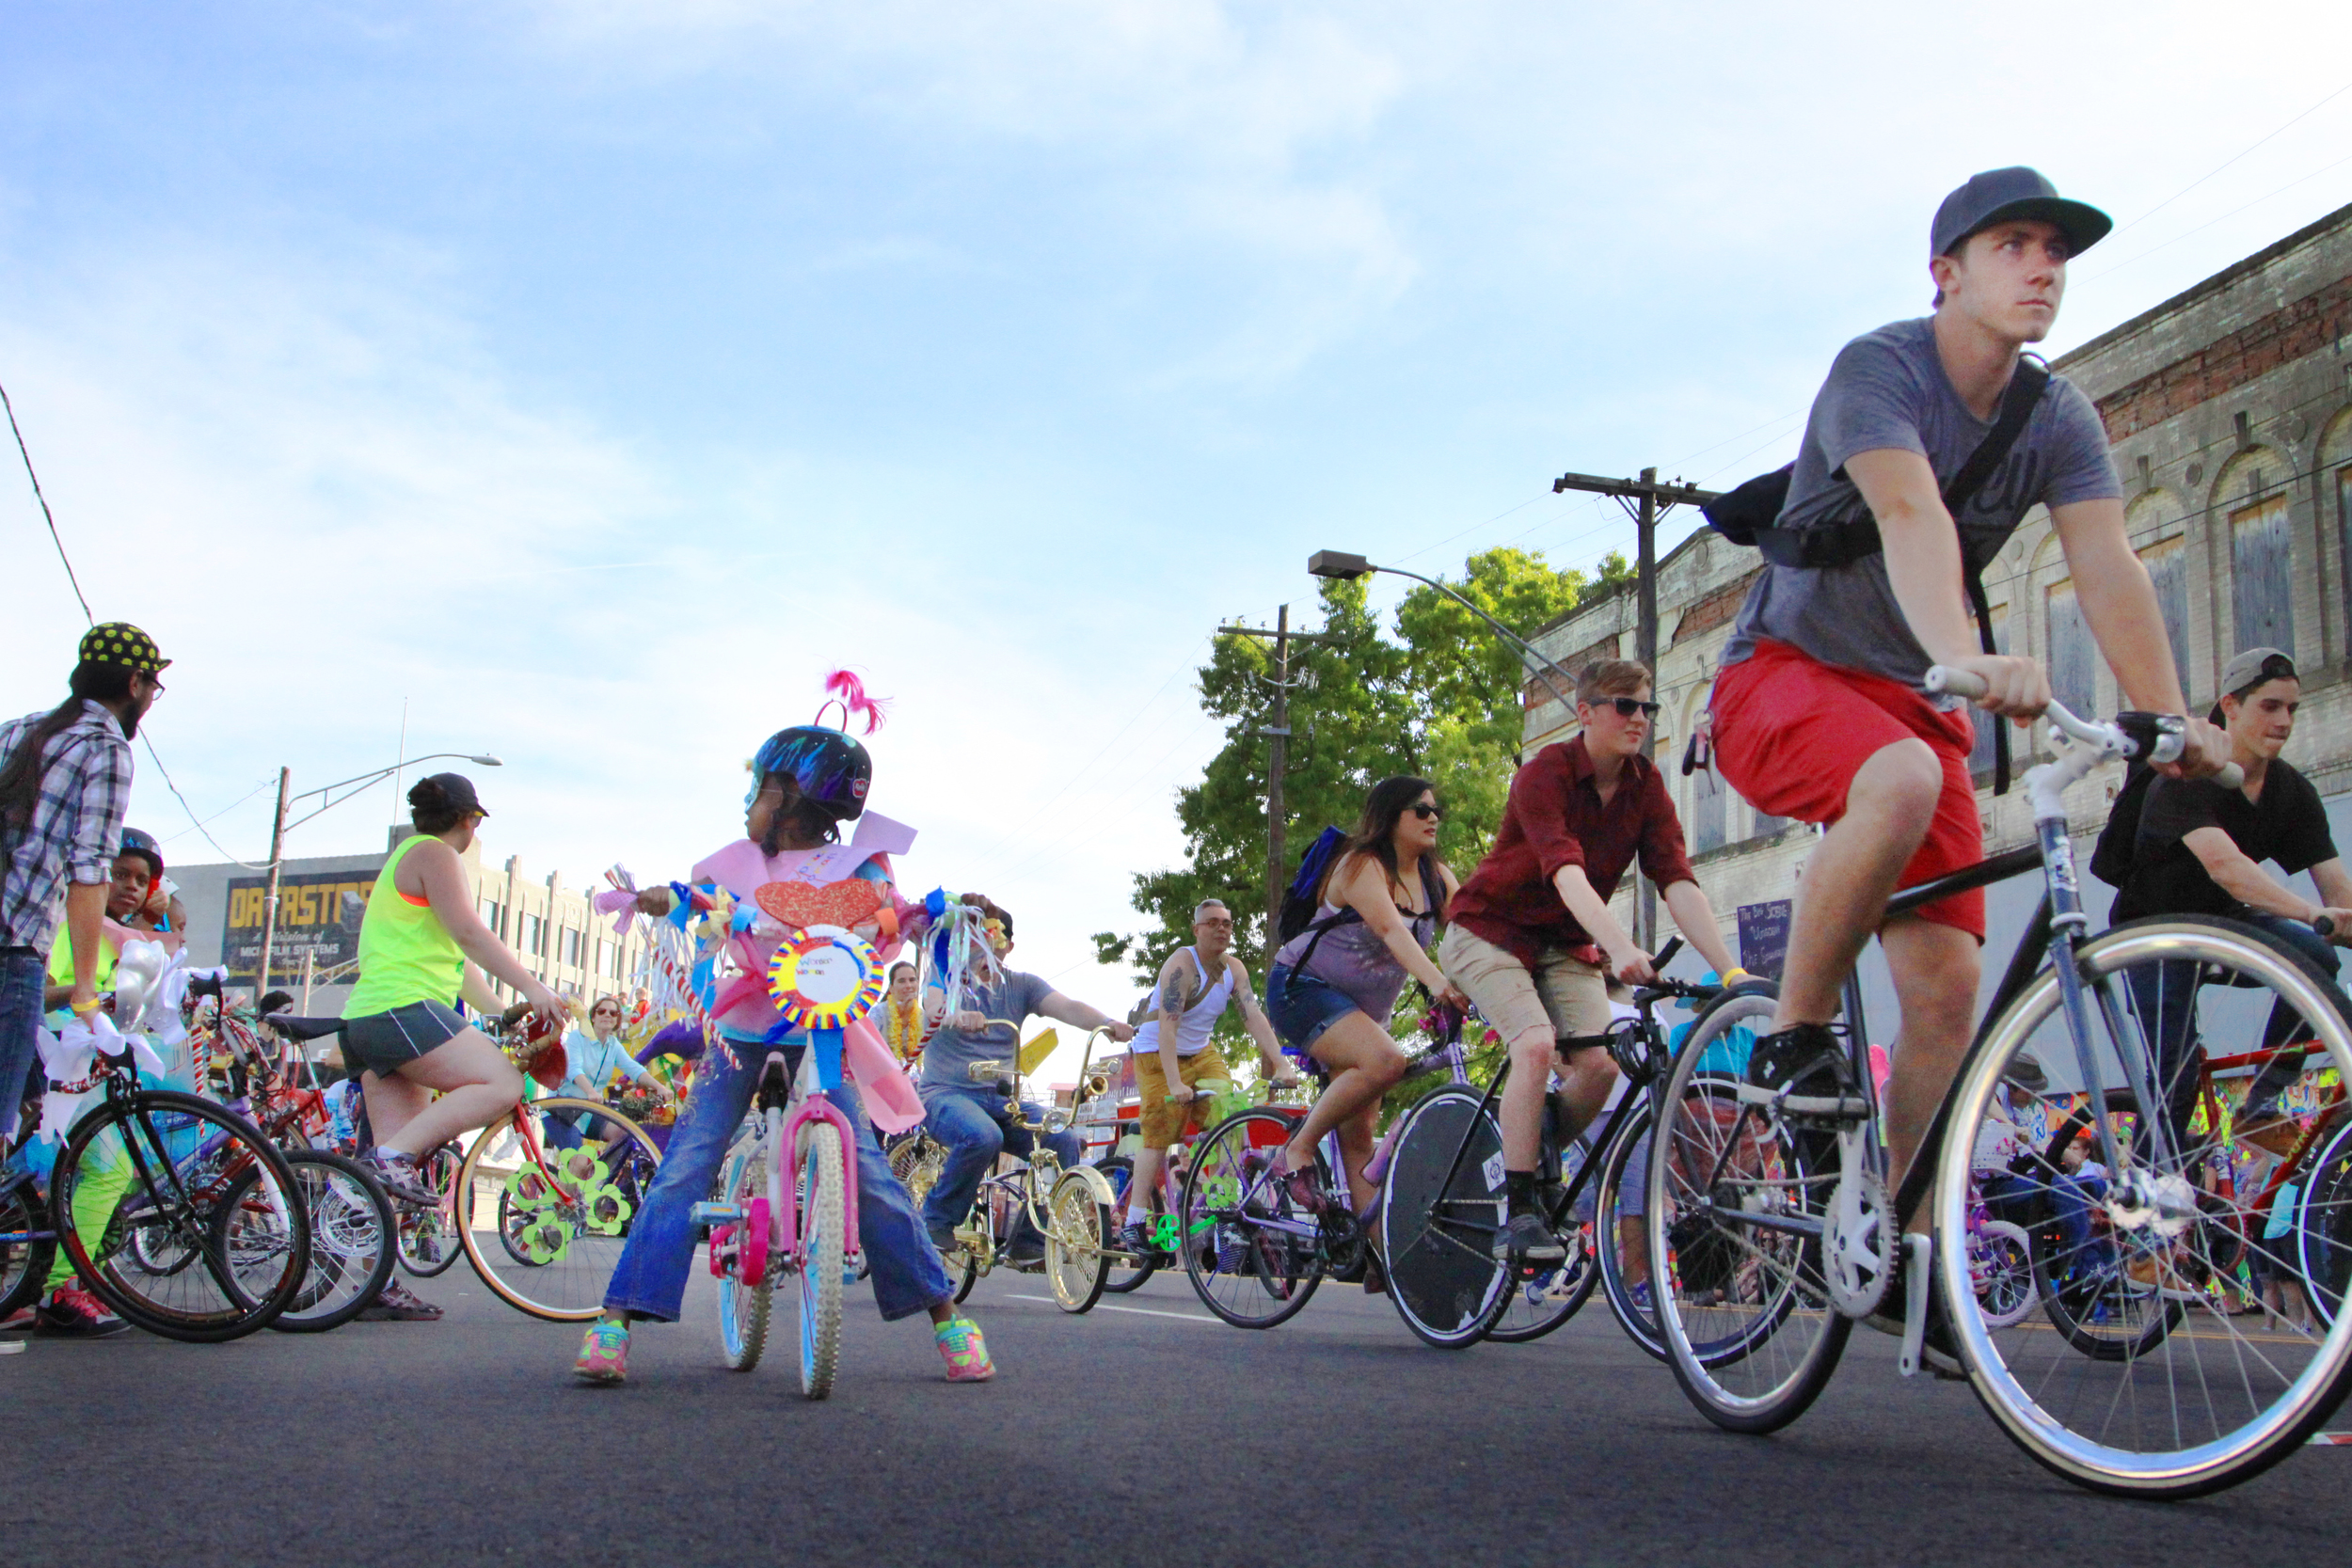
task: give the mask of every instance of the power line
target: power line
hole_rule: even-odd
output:
[[[57,553],[87,625],[96,626],[94,613],[80,587],[76,574],[61,538],[4,386],[0,386],[0,410],[4,410],[34,494],[40,508]],[[141,740],[159,775],[187,815],[196,831],[225,858],[245,869],[260,871],[267,868],[238,860],[215,840],[168,773],[150,737],[142,736]]]
[[[2165,249],[2231,219],[2286,192],[2352,162],[2352,158],[2346,156],[2275,189],[2265,195],[2138,253],[2086,277],[2083,281],[2090,281],[2108,277]]]
[[[34,494],[42,513],[57,553],[77,600],[84,611],[87,623],[94,626],[95,619],[65,549],[50,507],[47,501],[4,386],[0,386],[0,409],[4,409]]]
[[[2301,113],[2290,119],[2164,200],[2111,232],[2106,238],[2126,231],[2179,199],[2346,92],[2352,92],[2352,82],[2347,82]]]

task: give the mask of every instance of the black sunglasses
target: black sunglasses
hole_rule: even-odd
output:
[[[1638,713],[1645,718],[1654,718],[1661,710],[1662,705],[1656,701],[1644,701],[1626,696],[1619,696],[1603,700],[1602,703],[1613,707],[1619,717],[1630,719]]]
[[[1441,821],[1445,816],[1445,808],[1439,805],[1422,803],[1415,803],[1407,808],[1416,817],[1422,820],[1437,819]]]

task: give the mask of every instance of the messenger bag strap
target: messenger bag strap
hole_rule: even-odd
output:
[[[1961,508],[1975,496],[2004,460],[2030,419],[2050,380],[2051,371],[2038,357],[2021,357],[2005,394],[1994,425],[1942,494],[1944,502],[1958,528]],[[1981,650],[1988,655],[1997,654],[1988,596],[1982,579],[1983,564],[1968,558],[1964,534],[1963,538],[1964,585],[1979,628]],[[2011,771],[2010,725],[1996,718],[1994,722],[1995,797],[2008,793]]]

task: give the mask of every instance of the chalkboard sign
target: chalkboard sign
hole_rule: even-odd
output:
[[[1752,974],[1776,980],[1781,978],[1788,947],[1792,905],[1790,900],[1781,899],[1740,906],[1737,912],[1740,964]]]

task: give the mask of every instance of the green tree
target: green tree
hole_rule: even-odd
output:
[[[1433,589],[1419,585],[1397,606],[1391,636],[1383,633],[1359,581],[1322,583],[1324,641],[1299,645],[1292,660],[1291,755],[1285,778],[1287,874],[1324,825],[1352,826],[1372,784],[1399,772],[1429,776],[1450,810],[1441,848],[1459,875],[1467,876],[1497,831],[1520,745],[1525,674],[1518,657],[1473,615]],[[1205,896],[1222,897],[1236,915],[1236,950],[1262,981],[1268,949],[1264,907],[1267,745],[1262,735],[1270,701],[1270,652],[1260,639],[1222,637],[1198,679],[1202,709],[1225,721],[1225,744],[1176,801],[1188,856],[1181,866],[1136,874],[1133,904],[1151,923],[1130,934],[1100,933],[1094,938],[1102,962],[1131,961],[1139,986],[1148,987],[1168,954],[1190,941],[1190,911]],[[1538,554],[1502,546],[1471,556],[1452,588],[1523,637],[1575,607],[1594,586],[1581,572],[1553,570]],[[1230,1056],[1243,1038],[1231,1013],[1217,1033]],[[1622,557],[1602,562],[1601,585],[1623,578]]]

